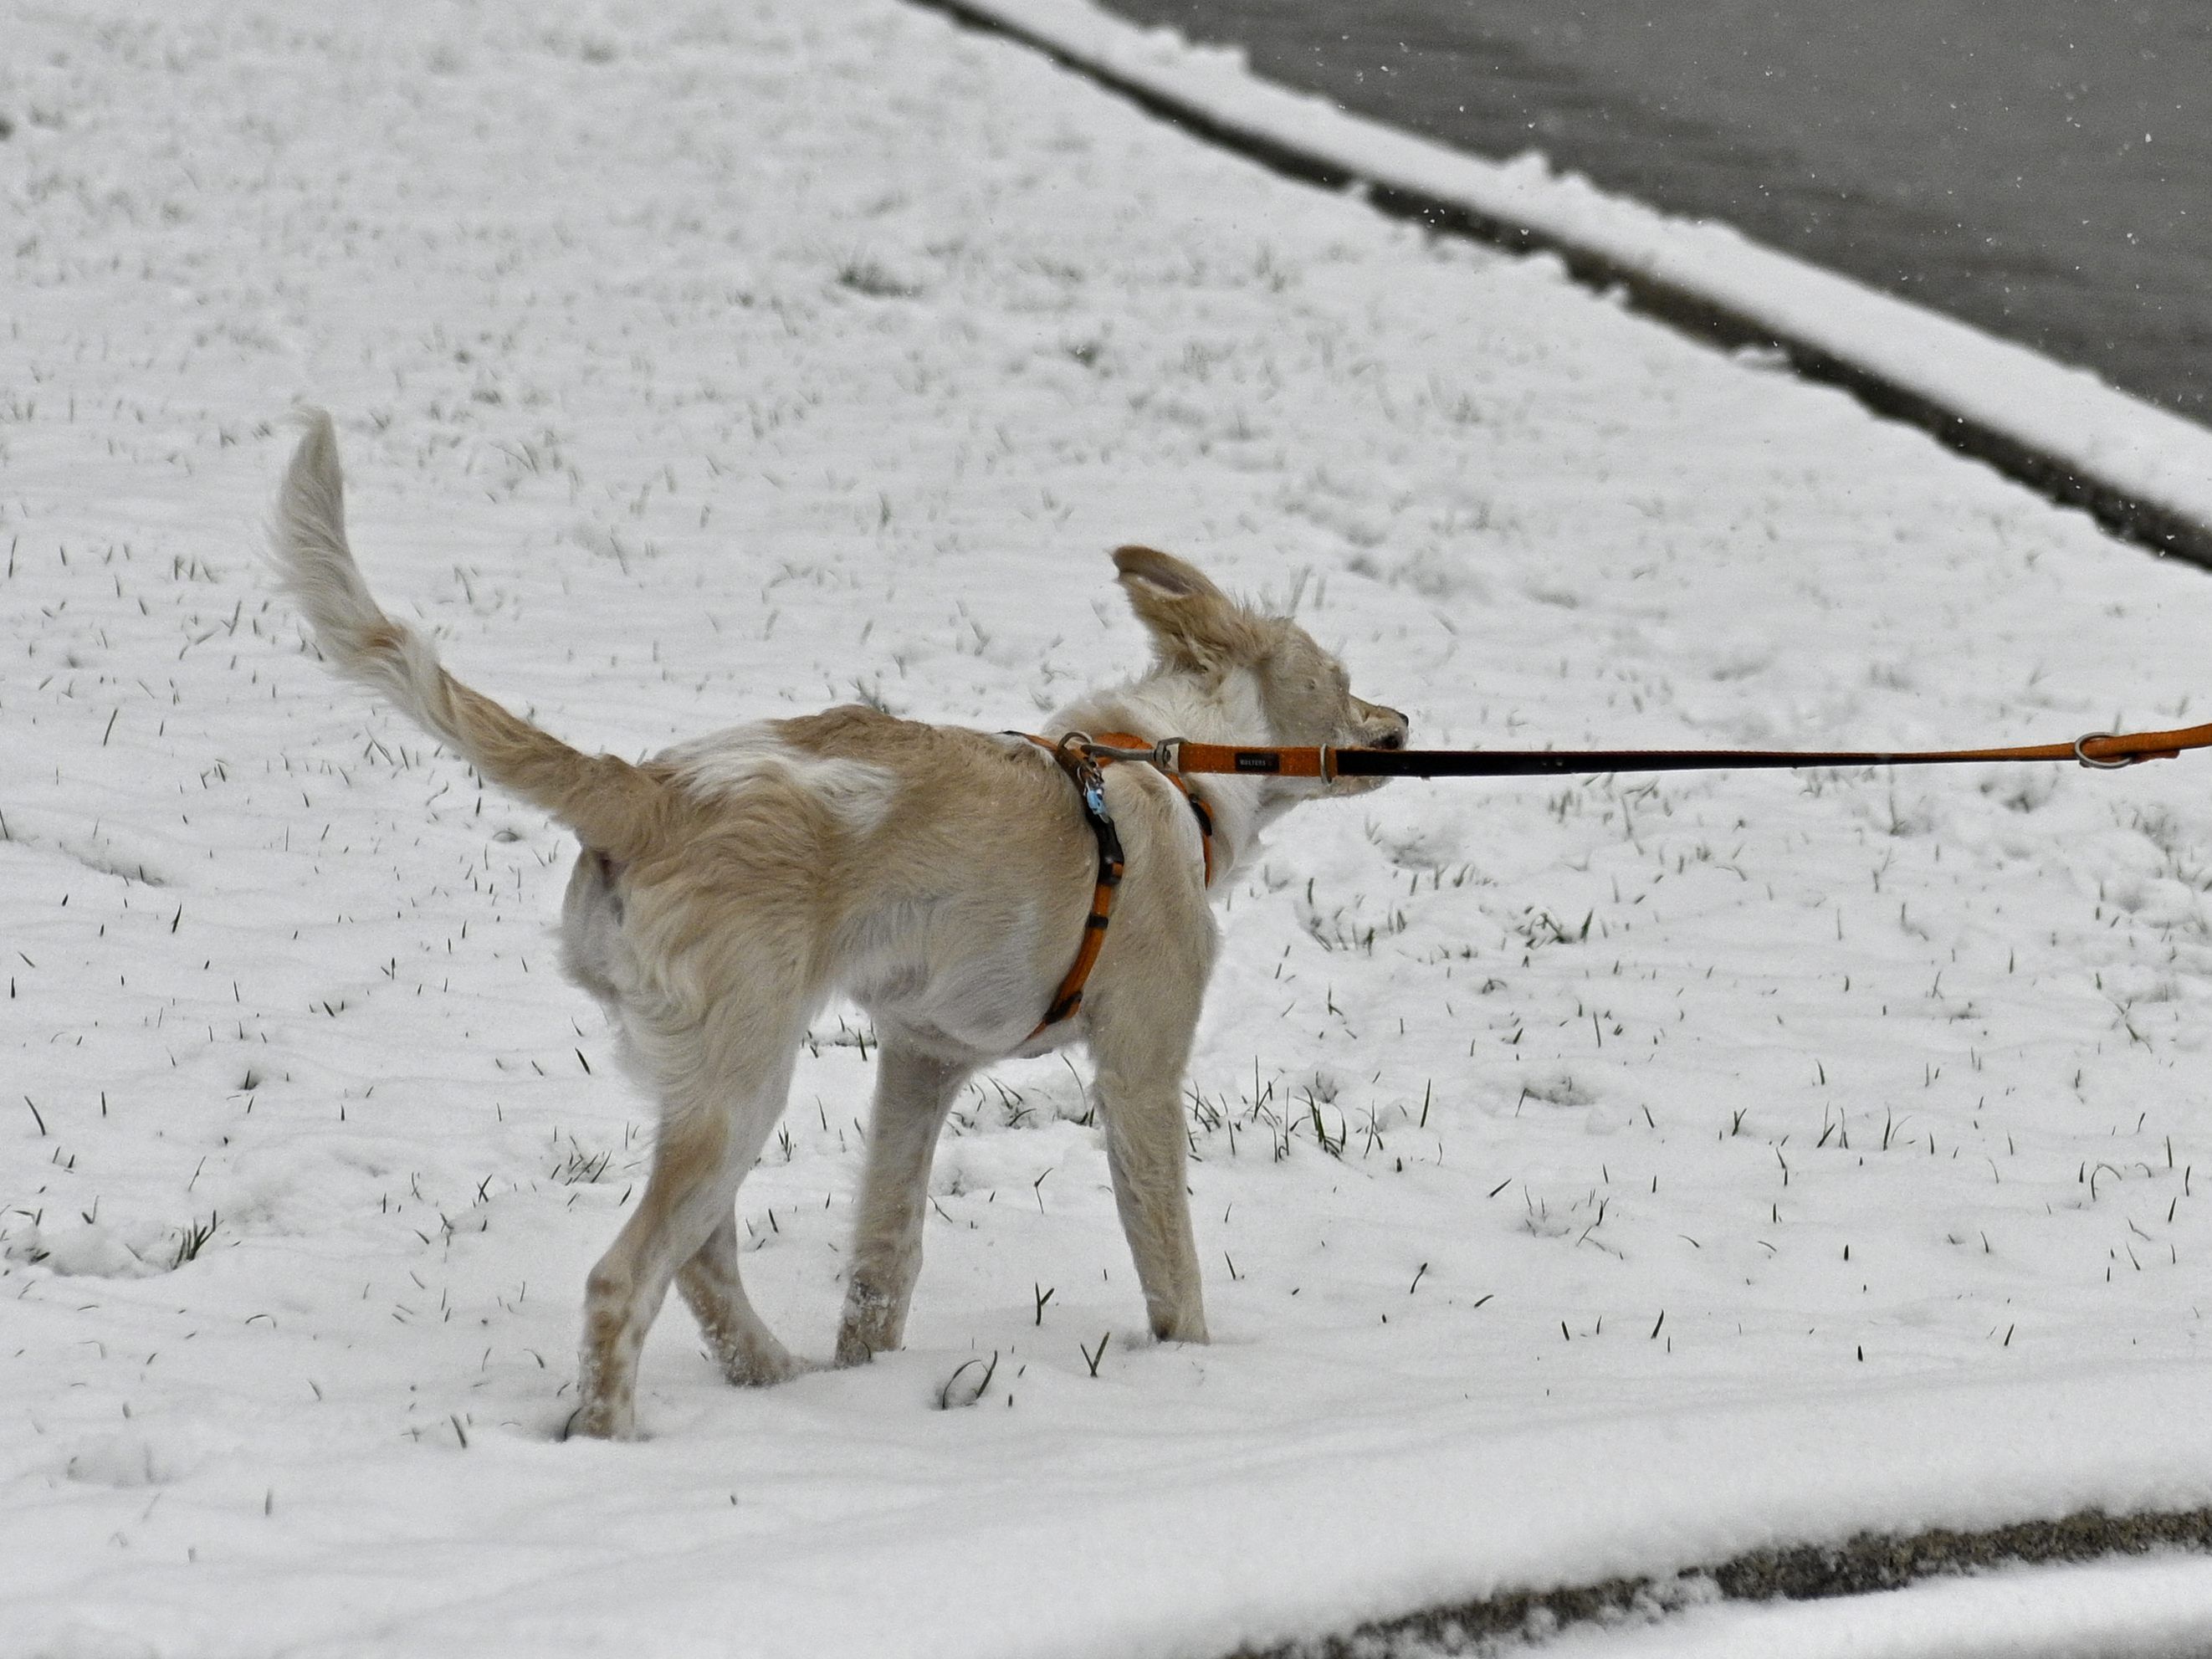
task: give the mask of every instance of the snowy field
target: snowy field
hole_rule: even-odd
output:
[[[673,1307],[647,1351],[639,1444],[563,1444],[581,1281],[640,1178],[647,1125],[549,939],[570,847],[313,662],[257,563],[295,400],[337,411],[362,560],[388,604],[435,627],[455,672],[577,743],[632,755],[722,723],[866,696],[904,714],[1003,728],[1141,660],[1103,550],[1147,539],[1297,612],[1428,744],[1975,744],[2205,718],[2197,690],[2212,590],[1826,391],[1700,350],[1526,262],[1443,243],[1205,150],[1020,52],[884,0],[754,0],[737,8],[69,3],[12,7],[0,69],[7,286],[1,368],[0,940],[9,987],[0,1034],[0,1655],[236,1659],[267,1655],[1217,1655],[1451,1600],[1693,1566],[1760,1545],[2212,1500],[2203,1273],[2212,1257],[2212,816],[2203,758],[2140,768],[1420,785],[1295,815],[1224,900],[1228,940],[1190,1079],[1191,1173],[1215,1344],[1151,1345],[1075,1065],[1010,1064],[963,1100],[943,1146],[908,1347],[866,1369],[732,1392]],[[1569,1638],[1574,1652],[2012,1652],[2060,1632],[2087,1653],[2212,1631],[2212,1567],[2187,1558],[2041,1577],[2037,1620],[1987,1579],[1911,1592],[1886,1612],[1698,1609],[1657,1628]],[[872,1043],[848,1011],[815,1032],[782,1133],[740,1199],[755,1303],[802,1352],[830,1352]]]

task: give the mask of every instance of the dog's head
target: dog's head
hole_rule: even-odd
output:
[[[1139,621],[1151,633],[1161,669],[1221,682],[1240,673],[1249,677],[1271,744],[1401,748],[1406,744],[1409,721],[1401,712],[1353,696],[1346,668],[1290,618],[1261,615],[1237,603],[1185,562],[1147,547],[1123,546],[1114,556],[1121,582]],[[1380,785],[1382,779],[1346,779],[1332,787],[1330,793],[1359,793]]]

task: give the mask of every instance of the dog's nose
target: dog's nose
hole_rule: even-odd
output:
[[[1352,701],[1358,720],[1359,742],[1364,746],[1385,750],[1400,750],[1406,746],[1410,722],[1401,711],[1354,697]]]
[[[1410,722],[1401,712],[1386,706],[1361,702],[1361,712],[1372,726],[1378,724],[1382,729],[1367,739],[1370,747],[1392,750],[1403,749],[1407,744]]]

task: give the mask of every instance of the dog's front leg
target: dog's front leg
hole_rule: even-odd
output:
[[[921,1259],[927,1177],[939,1132],[954,1097],[973,1068],[936,1060],[887,1037],[879,1051],[872,1130],[852,1269],[836,1344],[836,1364],[852,1366],[899,1346]]]
[[[1152,1334],[1160,1340],[1204,1342],[1208,1335],[1185,1177],[1185,1126],[1180,1090],[1191,1043],[1196,1008],[1153,1007],[1146,1019],[1121,1000],[1100,998],[1091,1018],[1091,1048],[1097,1064],[1097,1086],[1117,1208],[1135,1262]]]

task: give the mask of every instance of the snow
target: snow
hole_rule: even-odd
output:
[[[908,1348],[868,1368],[732,1392],[672,1307],[646,1354],[640,1444],[562,1444],[581,1279],[631,1195],[649,1128],[548,937],[570,848],[309,657],[257,552],[295,398],[339,411],[357,550],[385,602],[435,627],[453,670],[574,741],[625,753],[863,693],[912,715],[1004,728],[1139,662],[1103,550],[1148,539],[1298,612],[1425,744],[1975,743],[2190,719],[2209,590],[1832,392],[1696,349],[1524,260],[1444,243],[1204,149],[1024,52],[885,0],[763,0],[744,9],[241,6],[18,9],[0,77],[10,266],[0,441],[8,768],[0,785],[0,948],[8,956],[0,1183],[0,1655],[1214,1654],[1488,1593],[1697,1566],[1749,1547],[2212,1499],[2198,1271],[2212,1245],[2204,1034],[2211,817],[2197,765],[1401,786],[1291,817],[1224,900],[1228,939],[1191,1074],[1193,1180],[1214,1344],[1150,1344],[1076,1071],[1055,1058],[1005,1066],[963,1101],[943,1146]],[[803,1353],[829,1353],[868,1073],[852,1011],[817,1030],[781,1138],[740,1195],[754,1302]],[[2048,1580],[2081,1644],[2204,1624],[2208,1567],[2170,1560]],[[1646,1642],[1813,1629],[1812,1610],[1694,1610]],[[1990,1590],[1908,1592],[1899,1644]]]
[[[1333,165],[1361,181],[1462,206],[1495,223],[1532,230],[1554,246],[1583,251],[1662,288],[1747,319],[1780,338],[1828,356],[2054,463],[2061,474],[2104,483],[2125,499],[2153,504],[2185,522],[2212,524],[2212,430],[2110,387],[2089,371],[2065,366],[1942,314],[1755,243],[1725,224],[1669,217],[1634,200],[1605,193],[1578,175],[1558,175],[1535,151],[1502,162],[1470,155],[1345,112],[1320,96],[1291,91],[1249,75],[1238,48],[1194,46],[1170,29],[1141,28],[1102,11],[1089,0],[957,0],[969,14],[1001,20],[1026,36],[1206,116],[1221,130],[1283,145],[1294,154]]]

